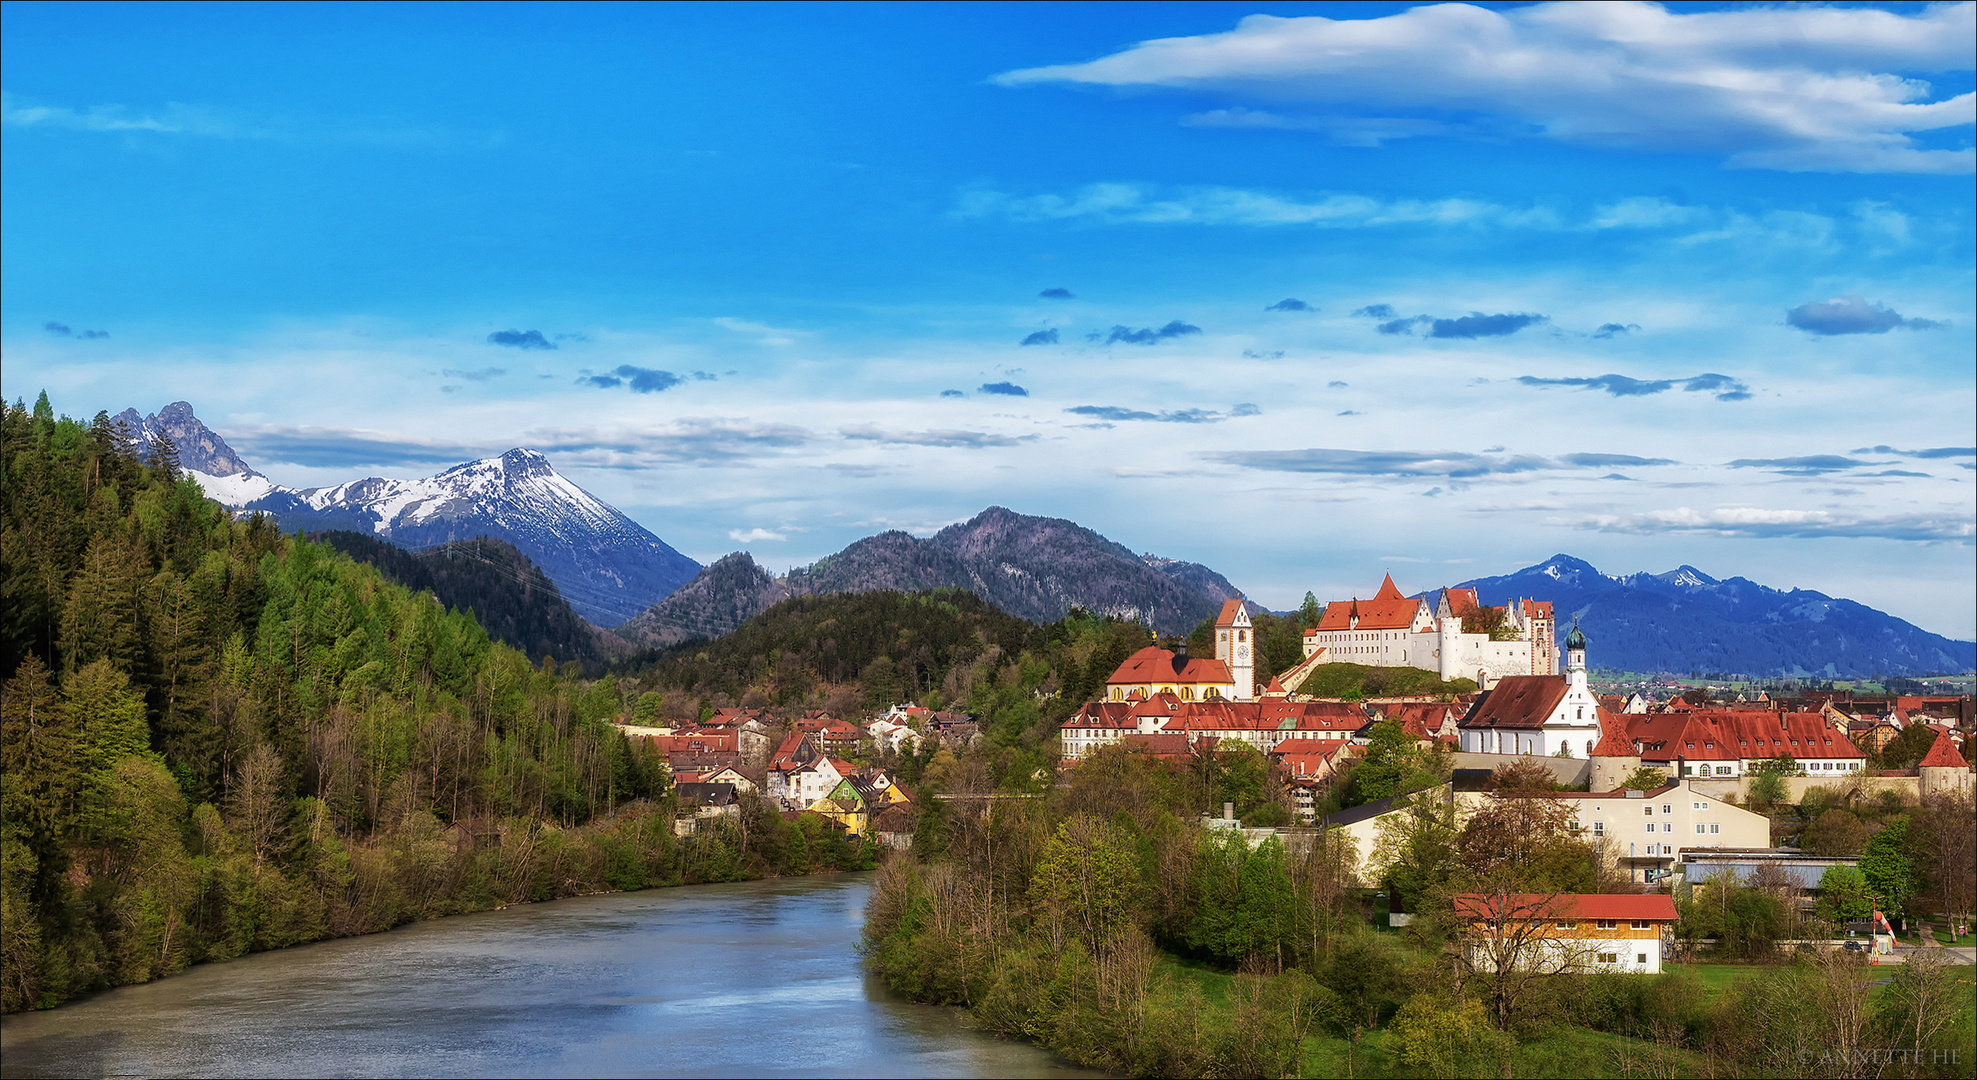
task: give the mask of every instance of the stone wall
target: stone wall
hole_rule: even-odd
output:
[[[1493,770],[1521,761],[1533,762],[1551,771],[1557,782],[1566,787],[1575,787],[1588,782],[1591,774],[1592,762],[1585,758],[1564,758],[1527,755],[1493,754],[1458,751],[1449,754],[1454,767],[1460,769],[1486,769]]]
[[[1861,775],[1856,776],[1826,776],[1785,777],[1785,802],[1796,805],[1803,801],[1805,792],[1812,787],[1823,787],[1838,791],[1857,789],[1863,797],[1874,798],[1884,791],[1898,792],[1906,803],[1920,802],[1919,778],[1915,776],[1893,777]],[[1691,783],[1692,789],[1719,799],[1733,798],[1740,803],[1748,803],[1750,776],[1713,779],[1696,778]]]

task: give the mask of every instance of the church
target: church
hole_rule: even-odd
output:
[[[1327,605],[1318,625],[1304,632],[1302,646],[1307,663],[1350,663],[1386,667],[1413,667],[1436,672],[1443,680],[1466,676],[1485,689],[1501,677],[1521,675],[1554,675],[1557,671],[1554,616],[1549,601],[1515,600],[1502,607],[1483,606],[1474,588],[1444,588],[1432,607],[1424,597],[1404,597],[1388,574],[1371,600],[1336,601]],[[1465,617],[1478,631],[1464,631]]]

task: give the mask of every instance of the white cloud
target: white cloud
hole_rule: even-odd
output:
[[[1086,185],[1070,195],[1044,194],[1021,197],[983,188],[964,192],[953,214],[960,218],[998,217],[1019,221],[1094,219],[1106,223],[1236,225],[1304,225],[1334,228],[1362,228],[1419,224],[1443,226],[1497,224],[1556,227],[1558,221],[1550,211],[1537,208],[1517,209],[1477,200],[1454,198],[1435,200],[1385,200],[1357,194],[1335,193],[1304,199],[1251,190],[1220,187],[1193,188],[1160,195],[1143,185],[1115,182]]]
[[[1232,108],[1196,114],[1189,123],[1311,129],[1361,145],[1439,131],[1451,118],[1503,134],[1532,134],[1579,145],[1724,154],[1730,167],[1809,171],[1968,173],[1977,167],[1977,151],[1924,148],[1912,134],[1977,123],[1977,94],[1932,101],[1930,84],[1897,72],[1969,71],[1976,65],[1969,43],[1977,32],[1972,3],[1937,4],[1911,16],[1875,9],[1798,5],[1677,14],[1653,3],[1543,3],[1501,12],[1455,3],[1422,6],[1382,18],[1347,20],[1250,15],[1229,32],[1148,41],[1098,60],[1006,72],[994,81],[1010,86],[1051,83],[1166,87],[1269,100],[1320,111],[1308,117]]]
[[[208,109],[177,103],[168,103],[162,111],[148,115],[135,114],[121,105],[101,105],[82,110],[24,102],[10,93],[0,92],[0,123],[18,127],[35,127],[95,132],[145,132],[159,134],[178,134],[225,138],[263,136],[262,132],[245,129]]]
[[[787,539],[786,534],[772,531],[759,527],[754,527],[745,531],[741,530],[730,530],[727,535],[736,542],[745,543],[764,541],[780,542]]]
[[[1620,533],[1710,533],[1729,536],[1772,538],[1871,538],[1928,542],[1947,541],[1969,543],[1975,530],[1966,513],[1879,515],[1835,512],[1821,509],[1777,508],[1735,506],[1701,510],[1685,507],[1625,515],[1595,515],[1576,523],[1581,527]]]
[[[717,317],[711,320],[714,324],[732,332],[756,337],[763,344],[781,346],[792,345],[803,332],[774,327],[766,324],[730,317]]]

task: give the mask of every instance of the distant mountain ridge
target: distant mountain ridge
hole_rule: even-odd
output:
[[[662,647],[697,638],[722,636],[780,600],[799,595],[887,590],[912,592],[944,587],[963,588],[1009,614],[1040,623],[1057,620],[1075,606],[1099,613],[1149,622],[1157,632],[1184,634],[1241,593],[1220,574],[1200,564],[1139,554],[1069,520],[1025,515],[994,505],[968,521],[946,527],[927,540],[894,530],[856,541],[839,552],[779,578],[762,569],[745,553],[734,553],[713,564],[682,589],[618,629],[619,634],[642,644]]]
[[[1589,664],[1599,668],[1677,673],[1716,672],[1831,678],[1969,671],[1977,666],[1977,643],[1946,638],[1857,602],[1809,590],[1779,591],[1740,577],[1718,580],[1687,564],[1661,574],[1606,575],[1584,560],[1560,553],[1543,562],[1507,575],[1471,579],[1459,585],[1476,588],[1484,603],[1499,604],[1520,596],[1553,602],[1558,632],[1564,634],[1576,618],[1589,639]]]
[[[346,530],[382,538],[404,548],[417,549],[484,536],[510,542],[546,574],[577,613],[595,625],[612,626],[630,619],[692,578],[702,567],[614,508],[560,475],[540,452],[517,447],[497,457],[459,464],[430,477],[414,480],[368,478],[328,487],[302,490],[281,487],[246,465],[219,436],[197,419],[188,403],[176,402],[148,418],[130,408],[117,417],[141,444],[162,432],[177,448],[181,466],[217,501],[232,510],[267,512],[286,531]]]

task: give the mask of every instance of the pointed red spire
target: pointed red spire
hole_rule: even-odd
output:
[[[1389,572],[1384,578],[1381,588],[1374,598],[1376,600],[1397,600],[1405,599],[1393,581]]]
[[[1929,752],[1918,763],[1918,767],[1948,767],[1961,768],[1968,766],[1954,745],[1954,741],[1946,729],[1939,732]]]

